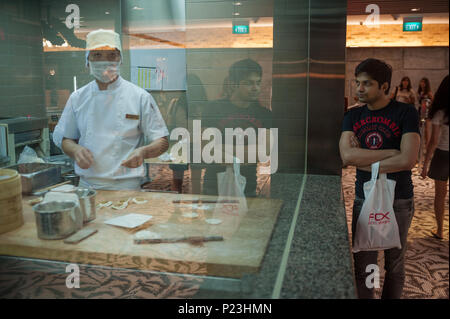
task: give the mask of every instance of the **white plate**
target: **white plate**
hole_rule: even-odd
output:
[[[152,216],[148,215],[138,214],[131,213],[126,215],[107,220],[103,223],[111,225],[128,228],[134,228],[139,226],[145,223],[151,219],[152,219]]]

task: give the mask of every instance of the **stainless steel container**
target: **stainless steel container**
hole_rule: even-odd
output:
[[[22,193],[29,194],[39,189],[54,185],[61,182],[61,165],[56,165],[44,163],[24,163],[7,167],[7,168],[16,170],[21,175]]]
[[[41,203],[32,207],[35,213],[37,232],[39,238],[44,239],[62,239],[67,237],[76,232],[79,228],[79,220],[81,216],[79,214],[80,210],[78,208],[76,203],[72,201],[51,201],[49,202]]]
[[[86,223],[91,221],[95,219],[96,217],[96,191],[92,189],[81,189],[79,188],[76,192],[79,198],[81,209],[83,216],[83,222]]]

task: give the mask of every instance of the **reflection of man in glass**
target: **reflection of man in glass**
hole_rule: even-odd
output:
[[[271,112],[260,104],[258,100],[261,89],[262,69],[258,63],[250,59],[244,59],[235,63],[230,67],[228,77],[229,93],[225,98],[215,101],[203,111],[202,118],[202,128],[213,127],[218,128],[222,134],[224,145],[225,137],[225,128],[240,128],[245,131],[248,128],[253,128],[257,134],[259,128],[265,128],[269,129],[271,125]],[[246,156],[246,163],[241,166],[241,173],[246,179],[245,196],[256,196],[257,176],[257,163],[249,163]],[[225,171],[225,165],[210,164],[207,167],[204,178],[203,189],[203,193],[208,194],[217,194],[217,173]],[[248,145],[247,138],[244,145]]]

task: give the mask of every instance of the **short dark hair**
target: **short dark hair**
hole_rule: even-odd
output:
[[[248,58],[248,59],[241,60],[234,63],[229,69],[229,81],[238,85],[240,81],[247,79],[250,74],[255,73],[259,76],[262,76],[262,68],[257,62],[253,60]]]
[[[383,61],[376,59],[370,58],[363,61],[356,67],[355,72],[355,77],[362,73],[366,73],[374,80],[378,82],[379,88],[386,82],[388,83],[388,87],[385,92],[385,94],[388,94],[390,89],[391,84],[392,72],[392,67],[388,64]]]

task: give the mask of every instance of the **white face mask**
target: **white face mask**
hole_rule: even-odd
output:
[[[99,81],[104,83],[108,83],[115,79],[120,73],[120,62],[100,61],[92,62],[94,61],[89,61],[90,70],[90,74],[94,76]]]

